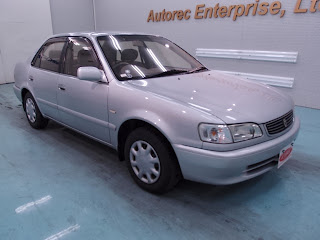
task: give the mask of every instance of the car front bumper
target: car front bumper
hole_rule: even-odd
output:
[[[300,121],[296,116],[293,125],[291,129],[283,135],[275,139],[252,146],[232,151],[222,152],[218,152],[191,147],[177,144],[172,144],[178,159],[182,173],[185,179],[204,183],[222,185],[231,184],[247,180],[262,174],[270,170],[275,166],[277,166],[278,157],[281,150],[295,140],[298,134],[300,126]]]

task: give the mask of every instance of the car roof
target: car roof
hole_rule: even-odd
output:
[[[50,38],[59,37],[63,37],[78,36],[82,36],[91,38],[94,37],[109,35],[144,35],[159,36],[157,35],[151,34],[139,33],[121,32],[74,32],[70,33],[64,33],[56,34],[50,37]]]

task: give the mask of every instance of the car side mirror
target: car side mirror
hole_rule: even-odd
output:
[[[101,72],[98,68],[94,67],[79,67],[77,71],[77,76],[80,80],[93,81],[101,81],[103,77]]]

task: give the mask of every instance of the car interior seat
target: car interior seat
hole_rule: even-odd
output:
[[[134,49],[126,49],[121,52],[121,61],[126,62],[132,64],[137,59],[138,55],[138,51]]]
[[[93,59],[91,54],[89,50],[88,50],[83,49],[78,52],[78,59],[77,57],[78,63],[78,67],[91,66],[97,67],[96,66],[95,61]]]

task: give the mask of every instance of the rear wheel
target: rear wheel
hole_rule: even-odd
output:
[[[125,144],[125,158],[129,172],[136,183],[142,188],[153,193],[163,193],[173,188],[177,184],[181,177],[180,171],[177,160],[168,143],[165,138],[151,128],[138,128],[129,134]]]
[[[25,94],[24,101],[24,106],[27,118],[29,123],[33,128],[37,129],[41,129],[46,127],[48,123],[48,119],[44,118],[41,113],[31,93],[29,92]]]

